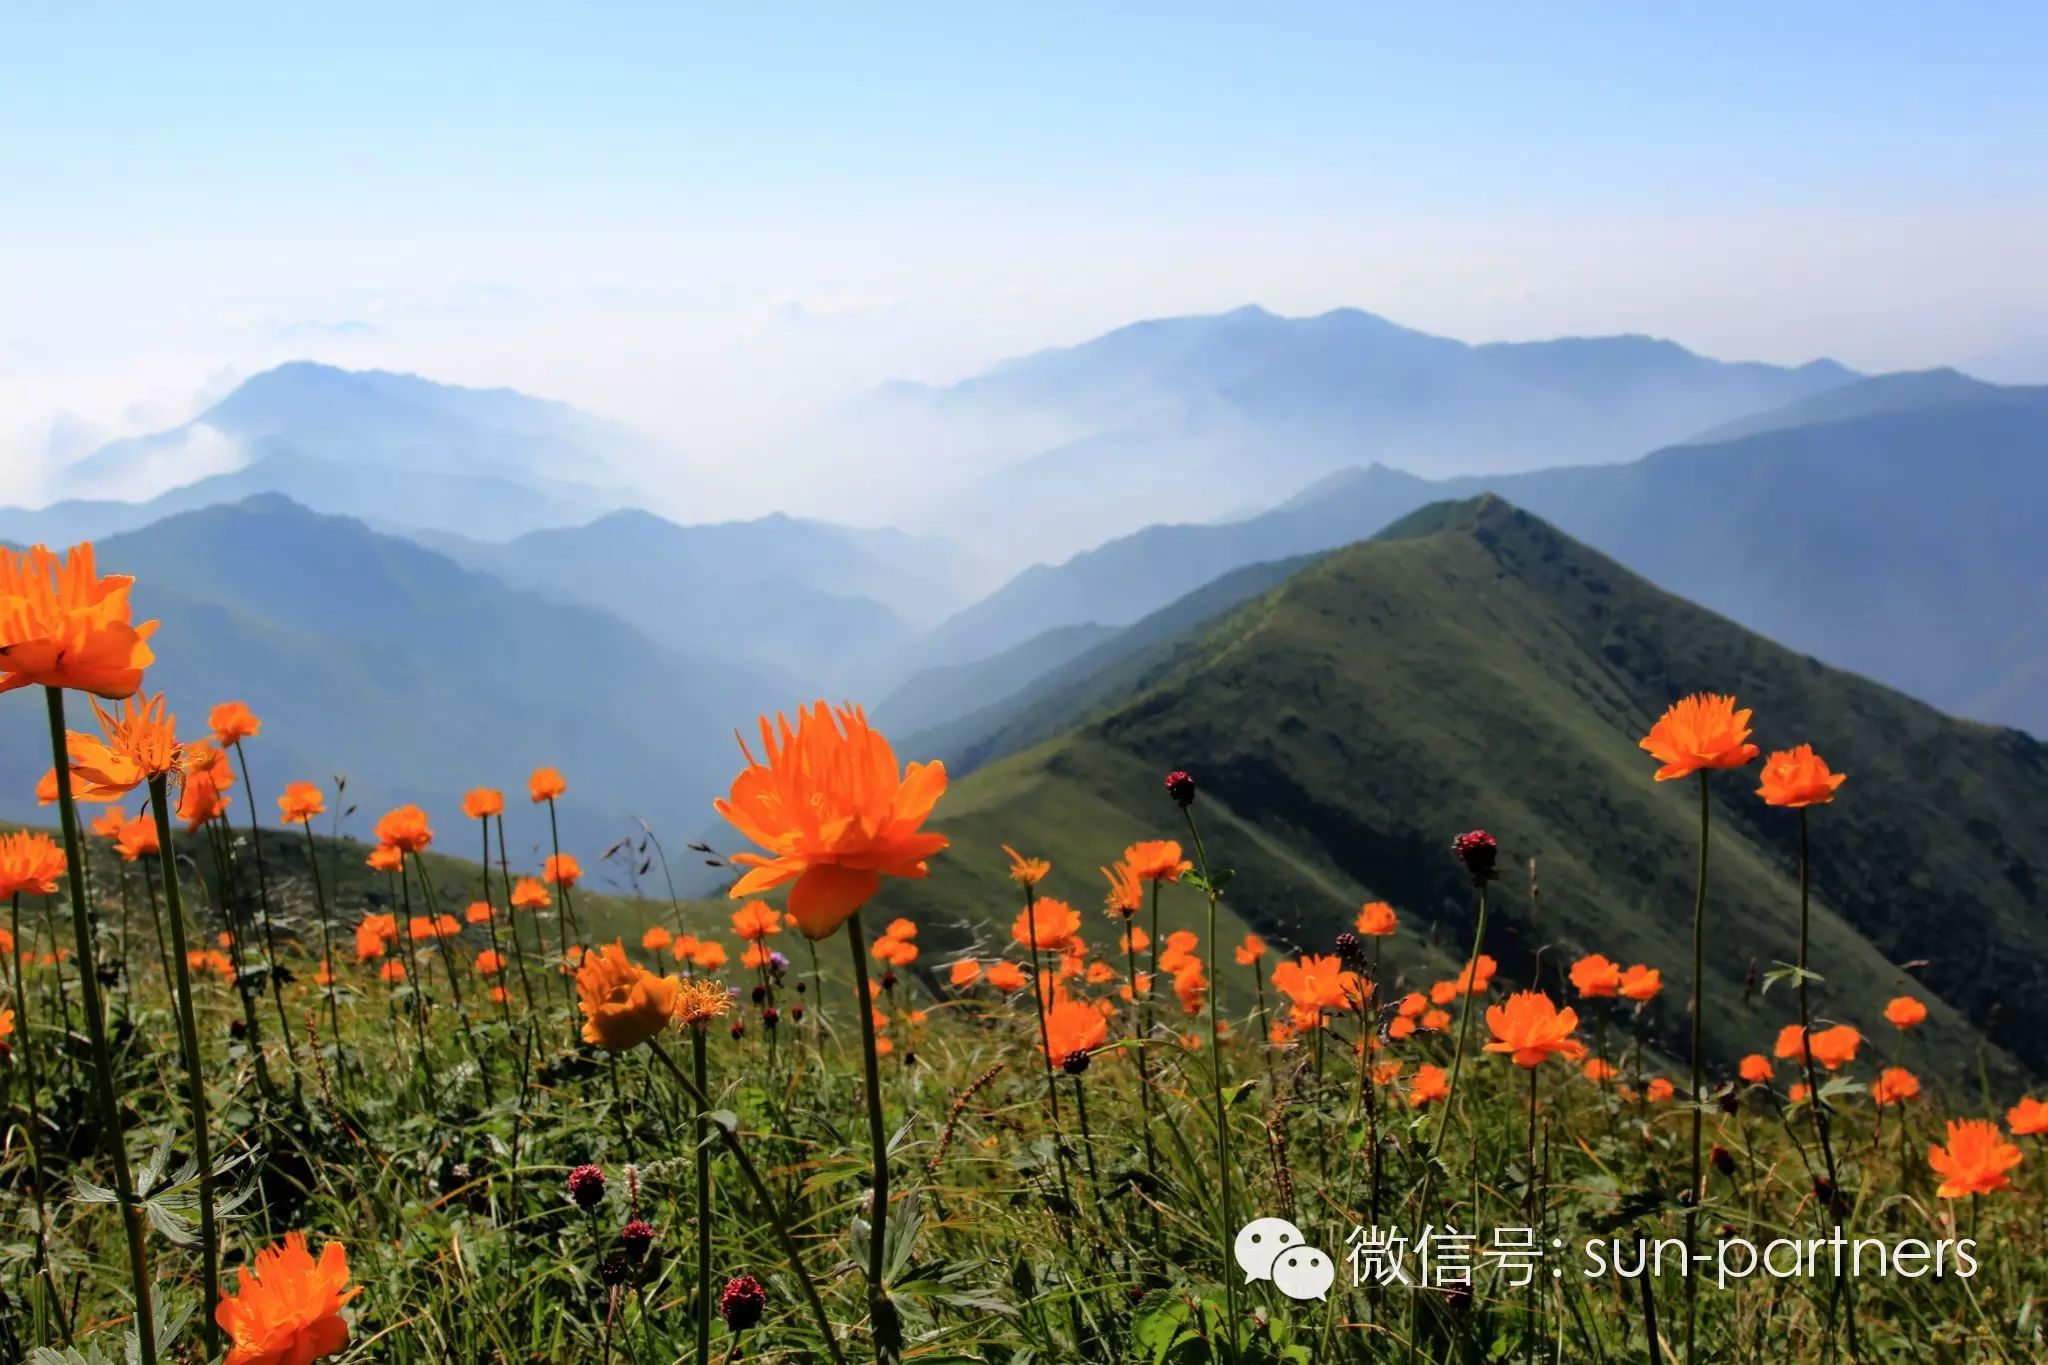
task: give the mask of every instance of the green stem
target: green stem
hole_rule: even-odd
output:
[[[1434,1133],[1425,1153],[1425,1166],[1440,1149],[1443,1136],[1460,1101],[1459,1079],[1470,1030],[1476,992],[1469,988],[1477,982],[1477,964],[1484,941],[1489,909],[1488,883],[1482,879],[1475,882],[1478,895],[1478,912],[1472,948],[1465,970],[1468,978],[1461,1005],[1459,1031],[1455,1045],[1447,1095]]]
[[[170,825],[167,777],[159,774],[149,780],[150,803],[159,846],[158,860],[164,886],[166,913],[171,933],[171,958],[180,1037],[187,1073],[187,1104],[193,1131],[194,1159],[197,1170],[202,1246],[202,1303],[209,1305],[219,1302],[219,1239],[216,1225],[207,1101],[188,964],[184,912]],[[209,1357],[219,1349],[218,1327],[209,1311],[201,1315],[203,1340]]]
[[[92,924],[85,894],[83,850],[72,791],[62,689],[46,685],[47,714],[65,848],[75,948],[94,1065],[94,1091],[103,1144],[113,1167],[115,1192],[123,1217],[136,1305],[135,1327],[143,1365],[156,1365],[155,1319],[141,1208],[136,1202],[114,1088],[114,1069],[101,1010]]]
[[[1800,914],[1796,996],[1799,1011],[1803,1065],[1808,1087],[1807,1100],[1818,1145],[1821,1149],[1830,1193],[1823,1206],[1831,1225],[1838,1230],[1846,1224],[1840,1212],[1842,1200],[1826,1105],[1822,1098],[1811,1047],[1811,1022],[1807,978],[1810,932],[1810,832],[1807,808],[1799,808],[1799,870],[1798,885]],[[1830,1277],[1827,1334],[1832,1343],[1836,1305],[1846,1291],[1850,1296],[1845,1304],[1847,1342],[1851,1360],[1858,1356],[1852,1289],[1845,1286],[1843,1276]],[[1881,1130],[1882,1109],[1878,1111]]]
[[[1219,1014],[1221,989],[1216,963],[1218,896],[1204,844],[1192,814],[1192,805],[1183,805],[1182,810],[1202,876],[1207,900],[1207,968],[1210,985],[1209,1016],[1214,1109],[1219,1165],[1219,1245],[1226,1304],[1225,1359],[1235,1360],[1238,1325],[1236,1306],[1237,1290],[1231,1251],[1233,1237],[1232,1172],[1225,1092],[1226,1078],[1220,1046]]]
[[[282,985],[278,969],[278,956],[268,893],[267,870],[262,848],[255,793],[243,744],[238,739],[233,747],[241,769],[249,806],[251,846],[257,871],[260,921],[264,936],[268,978],[280,1022],[281,1038],[297,1084],[298,1070],[291,1026],[282,1000]]]
[[[523,949],[523,938],[519,925],[517,908],[512,905],[512,884],[506,852],[503,815],[501,811],[497,819],[501,883],[505,891],[509,926],[525,1002],[529,1015],[534,1011],[534,1000]],[[486,816],[483,854],[487,870],[489,851],[489,818]],[[544,951],[544,939],[540,937],[540,928],[536,919],[536,935],[537,951]]]
[[[1710,795],[1707,769],[1699,772],[1700,816],[1700,840],[1692,939],[1692,992],[1690,1028],[1690,1085],[1691,1127],[1689,1195],[1684,1222],[1684,1241],[1689,1264],[1695,1251],[1699,1201],[1702,1196],[1702,1172],[1704,1032],[1704,990],[1703,973],[1704,918],[1708,870]],[[1696,1328],[1699,1276],[1686,1277],[1686,1311],[1685,1338],[1687,1365],[1696,1363]]]
[[[708,1365],[711,1312],[711,1173],[708,1149],[710,1120],[705,1113],[705,1106],[700,1105],[695,1127],[696,1141],[694,1156],[697,1272],[696,1331],[696,1350],[698,1365]],[[691,1027],[692,1054],[697,1094],[708,1094],[706,1039],[704,1027]]]
[[[330,920],[317,846],[308,817],[301,822],[306,835],[308,850],[308,863],[316,894],[316,912],[320,922],[323,963],[328,975],[328,982],[323,988],[326,997],[330,1022],[330,1033],[335,1051],[337,1069],[346,1087],[346,1068],[342,1060],[343,1041],[335,984],[338,975],[332,954]]]
[[[883,1282],[889,1191],[887,1138],[883,1115],[879,1068],[867,963],[867,950],[859,908],[855,909],[847,921],[854,968],[857,1005],[862,1028],[866,1101],[873,1172],[873,1201],[867,1270],[870,1302],[870,1331],[878,1363],[895,1360],[895,1351],[889,1341],[894,1312]]]

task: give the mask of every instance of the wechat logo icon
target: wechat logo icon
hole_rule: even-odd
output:
[[[1246,1275],[1246,1283],[1268,1278],[1282,1294],[1296,1300],[1326,1299],[1335,1277],[1333,1263],[1325,1253],[1308,1245],[1301,1229],[1283,1218],[1262,1218],[1251,1221],[1235,1237],[1234,1257]]]

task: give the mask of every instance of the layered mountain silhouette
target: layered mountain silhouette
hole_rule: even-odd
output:
[[[2048,494],[2048,388],[2006,389],[1938,371],[1865,380],[1630,463],[1431,482],[1378,464],[1331,477],[1269,512],[1232,524],[1151,526],[1053,566],[1036,566],[934,631],[919,648],[927,665],[949,666],[1002,654],[1045,631],[1082,623],[1126,625],[1236,566],[1324,550],[1359,539],[1432,500],[1490,490],[1528,507],[1658,583],[1792,646],[1955,711],[2048,734],[2048,548],[2034,526],[2034,510]]]
[[[1877,1035],[1884,1001],[1905,990],[1930,1001],[1936,1025],[1914,1043],[1936,1074],[1972,1074],[1980,1040],[2000,1075],[2048,1068],[2048,748],[2017,732],[1953,719],[1895,691],[1817,662],[1659,589],[1527,512],[1489,497],[1425,507],[1378,538],[1325,555],[1224,607],[1185,605],[1194,622],[1038,697],[1027,715],[993,715],[982,732],[905,740],[905,756],[948,758],[955,778],[937,823],[954,840],[927,883],[890,883],[889,910],[929,913],[950,941],[1007,935],[1004,842],[1058,862],[1042,893],[1092,907],[1103,890],[1094,869],[1133,838],[1184,835],[1160,775],[1184,766],[1202,786],[1197,810],[1211,858],[1237,872],[1226,893],[1230,930],[1246,924],[1279,943],[1325,952],[1365,898],[1388,898],[1404,916],[1402,967],[1424,981],[1462,957],[1473,926],[1473,893],[1448,849],[1455,832],[1484,826],[1504,850],[1488,945],[1507,979],[1561,989],[1564,966],[1586,950],[1663,967],[1666,988],[1652,1025],[1667,1040],[1682,1034],[1699,811],[1695,784],[1658,784],[1637,742],[1669,701],[1696,689],[1732,690],[1755,711],[1756,739],[1769,748],[1810,740],[1850,779],[1835,804],[1814,810],[1816,1010]],[[1714,778],[1707,1021],[1711,1049],[1722,1062],[1763,1047],[1794,1012],[1787,989],[1762,990],[1762,976],[1796,953],[1796,816],[1761,805],[1753,769]],[[1184,891],[1169,922],[1191,924],[1200,897]],[[988,919],[958,926],[961,906],[986,906]]]

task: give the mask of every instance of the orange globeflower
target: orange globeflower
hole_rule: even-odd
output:
[[[566,889],[572,889],[581,880],[582,870],[577,859],[572,854],[550,854],[544,862],[542,878],[546,883]]]
[[[1187,1015],[1193,1016],[1201,1012],[1207,989],[1204,965],[1199,959],[1189,959],[1174,973],[1173,982],[1176,996]]]
[[[238,1293],[223,1297],[215,1309],[215,1320],[231,1341],[225,1365],[307,1365],[347,1349],[351,1333],[339,1310],[361,1290],[348,1287],[349,1271],[345,1249],[339,1241],[326,1243],[317,1261],[310,1254],[304,1232],[289,1232],[281,1245],[258,1250],[251,1265],[240,1270]]]
[[[287,784],[283,793],[277,798],[281,822],[285,824],[306,824],[325,811],[323,792],[315,784],[303,781],[295,781]]]
[[[1661,971],[1636,963],[1622,972],[1618,991],[1622,996],[1640,1002],[1646,1002],[1656,997],[1661,992]]]
[[[423,915],[410,916],[407,927],[407,937],[414,941],[432,940],[440,936],[440,931],[435,920],[431,917]]]
[[[1893,1066],[1884,1069],[1872,1087],[1871,1094],[1874,1104],[1881,1107],[1899,1103],[1917,1096],[1921,1089],[1920,1083],[1911,1072],[1902,1067]]]
[[[389,811],[377,821],[374,832],[380,844],[396,848],[402,852],[417,854],[431,844],[433,835],[425,813],[418,805],[406,804]]]
[[[648,971],[633,963],[616,939],[597,952],[585,952],[575,974],[580,1008],[586,1020],[582,1033],[583,1040],[615,1052],[628,1050],[659,1034],[670,1022],[680,982]]]
[[[1043,1048],[1053,1065],[1076,1075],[1086,1069],[1090,1054],[1108,1041],[1107,1020],[1093,1005],[1073,999],[1061,999],[1051,1005],[1045,1016],[1046,1037]]]
[[[1059,951],[1068,946],[1079,932],[1081,921],[1079,913],[1063,901],[1047,898],[1036,901],[1035,905],[1019,913],[1013,924],[1013,941],[1025,947],[1035,946],[1042,950]]]
[[[1175,972],[1186,962],[1192,958],[1199,941],[1196,933],[1186,930],[1177,930],[1168,934],[1164,947],[1158,958],[1158,967],[1169,974]]]
[[[1579,958],[1570,967],[1570,979],[1581,998],[1596,998],[1613,997],[1619,992],[1623,977],[1619,966],[1600,954],[1595,953]]]
[[[1035,886],[1049,874],[1052,866],[1048,860],[1037,858],[1027,858],[1012,847],[1006,844],[1001,846],[1003,851],[1012,861],[1007,875],[1016,885],[1028,887]]]
[[[1297,960],[1278,963],[1272,973],[1274,986],[1296,1006],[1318,1014],[1359,1007],[1368,988],[1355,973],[1343,969],[1340,958],[1334,955],[1304,955]]]
[[[119,833],[127,818],[124,810],[118,805],[110,805],[102,814],[89,822],[89,828],[92,833],[111,840],[118,840]]]
[[[883,937],[875,942],[871,950],[872,955],[878,960],[894,966],[906,967],[917,961],[919,950],[915,943],[904,938]]]
[[[86,691],[108,699],[126,698],[139,689],[143,672],[155,659],[147,643],[158,622],[131,625],[128,595],[134,579],[127,575],[97,575],[92,544],[85,541],[60,557],[39,544],[23,554],[0,548],[0,693],[33,684]]]
[[[1810,1035],[1808,1042],[1814,1061],[1830,1072],[1837,1070],[1854,1059],[1862,1038],[1860,1032],[1851,1026],[1838,1025]]]
[[[1355,923],[1356,933],[1372,937],[1390,936],[1397,930],[1398,918],[1392,907],[1385,901],[1375,901],[1362,906]]]
[[[1899,1030],[1909,1030],[1924,1022],[1929,1015],[1925,1004],[1910,996],[1899,996],[1888,1002],[1883,1016]]]
[[[1742,1079],[1749,1084],[1758,1085],[1768,1084],[1773,1079],[1775,1069],[1771,1060],[1762,1054],[1754,1053],[1744,1057],[1739,1064],[1739,1073]]]
[[[1558,1009],[1545,993],[1525,990],[1514,994],[1503,1004],[1488,1007],[1485,1018],[1495,1040],[1486,1044],[1484,1051],[1509,1054],[1515,1065],[1532,1069],[1554,1054],[1573,1061],[1584,1055],[1585,1047],[1570,1037],[1577,1025],[1577,1015],[1571,1008]]]
[[[125,821],[116,837],[116,849],[123,861],[133,863],[143,857],[155,855],[161,850],[153,818],[139,814],[134,820]]]
[[[1645,1097],[1650,1103],[1661,1103],[1670,1101],[1675,1094],[1675,1087],[1669,1079],[1662,1077],[1654,1077],[1647,1083]]]
[[[1742,767],[1758,755],[1759,747],[1747,742],[1751,710],[1737,710],[1734,697],[1704,693],[1694,694],[1672,704],[1638,745],[1663,764],[1654,775],[1657,781],[1675,780],[1703,770]]]
[[[729,959],[728,953],[723,945],[713,940],[704,940],[697,944],[691,955],[691,962],[694,968],[709,971],[716,970],[726,965]]]
[[[67,866],[63,849],[50,836],[37,832],[20,831],[0,836],[0,900],[22,892],[40,895],[50,895],[56,892],[59,879],[65,875]]]
[[[494,917],[494,907],[487,901],[475,901],[466,908],[464,919],[468,924],[488,924]]]
[[[1614,1079],[1618,1074],[1617,1068],[1611,1063],[1596,1057],[1586,1061],[1583,1067],[1583,1073],[1588,1080],[1597,1083],[1604,1083]]]
[[[643,934],[641,941],[642,948],[649,952],[659,952],[668,947],[673,941],[673,936],[669,930],[659,924],[648,928]]]
[[[1767,805],[1797,809],[1831,802],[1835,792],[1846,779],[1846,775],[1831,772],[1826,762],[1815,752],[1810,744],[1802,744],[1793,749],[1773,752],[1766,758],[1760,773],[1761,784],[1757,793]]]
[[[497,975],[504,968],[505,960],[496,950],[484,949],[475,958],[475,968],[478,973],[485,976]]]
[[[990,985],[1007,993],[1021,990],[1027,983],[1026,975],[1018,964],[1004,960],[990,965],[986,972],[986,979]]]
[[[480,787],[468,790],[463,797],[462,809],[466,818],[479,819],[501,815],[504,808],[504,797],[502,792],[494,788]]]
[[[1409,1101],[1412,1107],[1419,1108],[1431,1102],[1445,1099],[1450,1093],[1447,1075],[1441,1067],[1431,1064],[1423,1064],[1418,1067],[1411,1083]]]
[[[1122,861],[1139,880],[1154,882],[1175,882],[1193,867],[1192,862],[1183,858],[1181,845],[1176,841],[1166,840],[1136,842],[1125,849]]]
[[[39,806],[48,806],[56,804],[59,796],[56,770],[53,766],[38,780],[35,790],[36,799]]]
[[[917,925],[911,919],[899,917],[889,922],[884,931],[885,937],[907,940],[916,939],[918,931]]]
[[[214,734],[215,742],[223,748],[232,747],[244,739],[256,736],[260,732],[261,721],[245,703],[237,700],[220,703],[212,708],[209,714],[209,725]]]
[[[566,782],[561,773],[554,768],[543,766],[535,769],[529,778],[529,791],[532,802],[538,804],[562,796],[566,790]]]
[[[2023,1155],[2017,1146],[2005,1140],[1996,1124],[1986,1119],[1949,1120],[1946,1127],[1947,1146],[1929,1145],[1928,1154],[1929,1166],[1944,1179],[1937,1190],[1938,1197],[1949,1199],[1991,1193],[2008,1188],[2012,1181],[2007,1173],[2020,1163]]]
[[[732,913],[731,922],[734,933],[744,941],[754,942],[782,932],[781,918],[775,910],[761,902],[749,902]]]
[[[66,745],[75,800],[112,800],[153,778],[177,771],[186,757],[175,737],[175,717],[166,713],[163,694],[144,698],[131,696],[111,714],[93,698],[92,707],[102,733],[97,737],[76,731],[67,732]],[[230,785],[231,777],[218,785]],[[50,778],[54,790],[54,769]]]
[[[393,958],[382,963],[379,970],[380,979],[388,983],[396,984],[405,981],[407,974],[405,964],[402,960]]]
[[[1247,933],[1243,941],[1235,950],[1235,959],[1241,965],[1252,966],[1265,956],[1267,947],[1262,938],[1254,933]]]
[[[366,864],[375,871],[392,872],[400,870],[403,865],[403,853],[397,846],[380,844],[374,848],[365,859]]]
[[[2015,1136],[2039,1135],[2048,1134],[2048,1104],[2031,1097],[2023,1097],[2007,1114],[2008,1125]]]
[[[520,877],[515,884],[509,898],[509,904],[514,909],[536,910],[548,907],[551,903],[551,895],[540,882],[530,877]]]
[[[1125,921],[1144,907],[1144,883],[1126,863],[1119,861],[1111,867],[1099,868],[1110,885],[1105,898],[1105,911],[1114,918]]]
[[[949,983],[956,988],[965,988],[973,985],[982,976],[982,968],[978,961],[970,958],[957,961],[953,964],[949,972]]]
[[[821,700],[792,727],[785,717],[761,718],[762,762],[741,745],[749,763],[715,807],[741,833],[769,854],[739,853],[731,861],[753,868],[727,892],[737,900],[791,883],[788,910],[806,937],[826,938],[879,890],[882,875],[917,879],[928,875],[927,859],[948,846],[946,837],[920,829],[948,784],[942,763],[912,763],[899,770],[895,753],[858,707],[830,708]]]

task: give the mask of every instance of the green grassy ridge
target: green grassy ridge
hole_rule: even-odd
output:
[[[1427,508],[1380,539],[1334,553],[1214,624],[1156,646],[1169,668],[1137,668],[1121,696],[1078,693],[1067,732],[957,779],[934,823],[956,841],[928,881],[889,889],[890,902],[934,916],[967,900],[1003,914],[1001,842],[1083,865],[1109,861],[1129,838],[1175,835],[1178,815],[1158,785],[1165,770],[1186,765],[1201,779],[1212,856],[1240,873],[1225,899],[1236,919],[1280,939],[1325,946],[1371,894],[1393,901],[1410,927],[1462,956],[1473,925],[1473,894],[1447,850],[1451,835],[1476,825],[1501,838],[1503,871],[1487,945],[1509,977],[1557,989],[1568,959],[1588,950],[1663,968],[1667,988],[1654,1013],[1667,1040],[1683,1033],[1698,830],[1696,785],[1653,783],[1654,762],[1636,746],[1665,704],[1693,690],[1731,690],[1756,711],[1756,740],[1768,749],[1811,740],[1850,780],[1837,804],[1814,811],[1813,961],[1818,1015],[1855,1023],[1879,1052],[1892,1046],[1882,1003],[1906,988],[1928,1001],[1934,1016],[1913,1042],[1923,1061],[1973,1075],[1986,1031],[1985,1066],[2000,1089],[2048,1066],[2048,928],[2038,911],[2048,816],[2048,750],[2019,733],[1956,720],[1870,682],[1821,665],[1661,591],[1498,498]],[[1708,1048],[1722,1062],[1763,1045],[1794,1008],[1783,986],[1756,1002],[1757,978],[1796,952],[1796,817],[1756,801],[1755,768],[1715,778],[1707,962]],[[1542,899],[1531,907],[1525,866],[1536,859]]]

